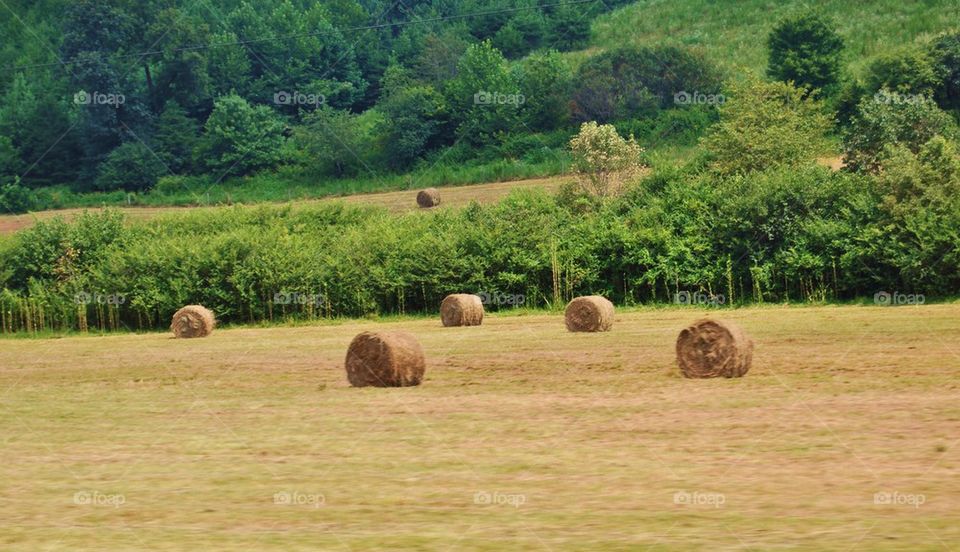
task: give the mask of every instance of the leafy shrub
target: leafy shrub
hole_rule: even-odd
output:
[[[119,190],[134,191],[144,191],[153,187],[161,176],[168,172],[164,164],[147,146],[139,142],[128,142],[113,150],[101,165],[95,183],[96,189],[103,191]]]
[[[913,96],[901,101],[893,92],[883,91],[880,96],[864,98],[859,105],[859,111],[844,136],[844,159],[850,170],[876,172],[881,168],[885,147],[900,145],[915,153],[934,136],[942,134],[952,135],[956,132],[955,125],[951,118],[931,100],[922,96]]]
[[[883,90],[904,94],[931,95],[940,85],[942,77],[934,59],[927,50],[917,47],[909,47],[894,53],[882,56],[875,60],[871,65],[868,72],[867,89],[872,93]]]
[[[810,11],[791,15],[779,21],[769,35],[767,42],[769,53],[768,74],[777,80],[794,83],[796,86],[822,90],[829,93],[833,91],[839,81],[842,51],[844,47],[843,41],[825,18],[818,13]]]
[[[22,213],[36,209],[40,203],[38,198],[36,192],[19,184],[18,182],[10,183],[0,184],[0,212],[9,213]]]
[[[742,174],[778,167],[794,167],[813,162],[821,152],[827,149],[825,135],[831,125],[820,103],[806,96],[804,91],[787,83],[777,82],[769,83],[754,79],[741,83],[736,83],[729,98],[720,107],[720,120],[702,141],[714,171],[720,174]]]
[[[399,170],[406,169],[411,166],[427,152],[440,146],[444,137],[442,132],[448,118],[447,107],[443,96],[430,86],[409,86],[389,94],[377,107],[383,114],[383,119],[377,126],[375,131],[381,140],[381,146],[388,167]]]
[[[659,47],[627,47],[603,53],[588,59],[581,65],[575,80],[577,85],[573,95],[574,115],[581,121],[595,120],[603,122],[654,115],[657,109],[674,106],[677,94],[714,94],[720,91],[721,77],[719,70],[700,55],[689,50],[672,46]]]
[[[372,124],[366,122],[374,114],[357,115],[349,112],[328,107],[322,107],[304,117],[304,124],[294,129],[293,142],[298,161],[308,175],[323,176],[350,177],[373,171],[371,164],[376,153],[371,128]]]
[[[945,109],[960,110],[960,30],[940,35],[933,43],[932,55],[938,66],[941,78],[941,83],[936,93],[937,102]]]
[[[197,163],[221,177],[227,175],[242,175],[277,166],[283,160],[284,144],[284,125],[268,106],[252,106],[244,99],[236,95],[223,96],[215,102],[214,109],[205,125],[205,133],[200,141],[195,154]]]
[[[576,174],[582,190],[589,195],[601,198],[618,195],[622,192],[624,186],[634,180],[642,169],[641,156],[643,151],[632,136],[628,139],[623,139],[612,125],[599,125],[595,122],[582,124],[579,134],[570,140],[570,147],[573,158],[572,170]]]

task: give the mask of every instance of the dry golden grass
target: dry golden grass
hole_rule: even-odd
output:
[[[693,309],[618,311],[612,332],[568,334],[561,315],[491,316],[480,327],[444,328],[435,320],[219,331],[205,340],[175,340],[164,334],[0,341],[0,482],[0,550],[616,550],[943,550],[960,543],[960,484],[959,305],[891,308],[869,307],[759,308],[722,312],[756,340],[753,369],[742,379],[687,380],[678,375],[673,356],[677,332],[705,312]],[[427,375],[421,387],[396,389],[350,388],[342,368],[347,345],[357,332],[372,329],[412,331],[427,354]],[[874,493],[888,493],[903,504],[875,504]]]

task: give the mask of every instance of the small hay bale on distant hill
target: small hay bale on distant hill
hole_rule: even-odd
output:
[[[174,314],[171,324],[171,330],[174,334],[176,338],[188,338],[207,337],[213,332],[216,322],[214,313],[205,307],[198,305],[189,305],[180,309]]]
[[[440,310],[441,318],[444,327],[459,326],[472,326],[481,325],[484,314],[484,307],[480,296],[469,294],[453,294],[446,297],[442,302]]]
[[[425,357],[421,346],[415,337],[409,333],[397,331],[398,332],[364,332],[357,335],[349,345],[346,357],[345,366],[348,380],[352,386],[396,387],[415,386],[421,384],[425,371]]]
[[[420,208],[430,208],[439,205],[441,201],[439,191],[435,188],[427,188],[419,192],[417,196],[417,202]]]
[[[687,378],[740,377],[746,374],[751,367],[753,350],[753,342],[739,326],[730,322],[710,319],[702,319],[681,331],[676,342],[677,361],[682,374]]]
[[[565,312],[565,321],[567,329],[572,332],[596,332],[609,331],[612,327],[615,310],[612,302],[601,296],[594,296],[575,297],[567,306]]]

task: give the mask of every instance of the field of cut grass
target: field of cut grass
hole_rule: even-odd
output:
[[[462,207],[474,201],[481,203],[496,203],[508,195],[511,190],[529,188],[541,188],[552,193],[571,177],[558,176],[554,177],[471,185],[445,187],[440,189],[442,203],[436,209],[442,209]],[[416,203],[417,190],[398,191],[374,193],[365,193],[321,199],[292,201],[293,205],[307,205],[318,202],[341,201],[350,204],[359,204],[385,208],[391,212],[397,213],[419,209]],[[103,208],[74,208],[15,215],[0,215],[0,235],[10,234],[33,225],[37,220],[49,220],[55,217],[71,220],[85,211],[97,211]],[[213,212],[224,207],[110,207],[123,213],[131,223],[142,222],[166,214],[202,210]]]
[[[777,21],[784,15],[802,6],[817,7],[833,19],[837,29],[846,42],[846,61],[850,70],[856,75],[866,68],[872,57],[893,51],[906,44],[960,25],[960,3],[953,0],[930,0],[907,2],[892,0],[873,0],[858,2],[827,0],[817,2],[756,0],[721,1],[709,0],[641,0],[599,18],[594,25],[593,46],[604,49],[616,47],[628,42],[644,45],[663,43],[692,45],[702,47],[709,58],[731,69],[748,68],[760,74],[765,73],[767,60],[766,37]]]
[[[756,342],[753,370],[739,380],[685,380],[677,375],[672,348],[678,331],[705,312],[691,308],[622,311],[609,334],[568,334],[559,315],[491,316],[478,328],[442,328],[437,320],[354,321],[309,327],[223,330],[204,340],[174,340],[163,334],[0,340],[0,510],[2,550],[553,550],[949,550],[960,541],[960,442],[960,344],[960,303],[919,307],[766,307],[712,312],[740,323]],[[405,329],[419,336],[429,361],[423,386],[403,389],[352,389],[344,378],[345,347],[357,332],[373,329]]]

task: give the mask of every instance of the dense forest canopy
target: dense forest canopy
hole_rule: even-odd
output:
[[[354,159],[318,169],[340,175],[375,166],[405,169],[427,153],[463,138],[476,142],[525,124],[533,132],[563,124],[569,68],[555,53],[585,46],[593,16],[618,4],[582,0],[548,3],[469,0],[395,3],[376,0],[173,2],[82,1],[15,3],[4,25],[5,43],[0,55],[0,121],[7,175],[21,175],[21,184],[31,187],[68,183],[81,190],[148,189],[164,174],[197,172],[239,175],[289,162],[324,147],[321,129],[342,126],[344,134],[363,134],[362,139],[381,138],[382,159],[366,159],[369,147],[353,150]],[[476,93],[530,97],[530,105],[504,105],[488,111],[473,108]],[[535,50],[543,52],[517,68],[508,63]],[[544,95],[521,92],[523,85],[557,89]]]

